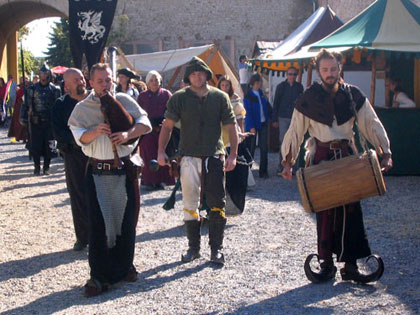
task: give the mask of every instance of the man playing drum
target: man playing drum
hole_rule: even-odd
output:
[[[282,163],[284,167],[282,176],[287,179],[292,179],[292,167],[295,163],[306,132],[308,131],[311,137],[307,143],[308,153],[306,157],[308,164],[316,164],[350,155],[355,153],[353,130],[355,119],[353,112],[357,112],[357,123],[361,132],[382,157],[381,166],[384,172],[392,167],[390,144],[385,130],[369,101],[356,86],[350,86],[351,96],[340,76],[342,57],[340,53],[328,51],[324,49],[315,57],[315,65],[322,83],[313,83],[296,102],[290,126],[286,134],[281,147],[283,159]],[[307,275],[312,282],[322,282],[334,278],[337,270],[333,263],[332,254],[336,253],[338,262],[345,262],[345,266],[340,270],[343,280],[363,281],[355,260],[371,255],[370,249],[364,227],[360,201],[316,213],[318,256],[320,263],[320,271],[314,278]],[[354,101],[355,111],[353,111],[351,97]],[[378,279],[381,273],[374,281]]]

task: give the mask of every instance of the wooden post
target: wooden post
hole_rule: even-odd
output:
[[[117,45],[117,50],[120,56],[126,64],[132,71],[137,71],[134,68],[134,67],[131,63],[126,57],[124,53],[120,47],[118,46]]]
[[[180,72],[182,68],[182,66],[178,66],[175,72],[171,78],[167,86],[167,89],[170,90]]]
[[[392,102],[390,99],[390,90],[389,86],[390,72],[390,66],[387,66],[385,70],[385,107],[392,107]]]
[[[311,86],[312,82],[312,78],[313,64],[312,60],[311,59],[308,66],[307,77],[307,81],[306,88],[309,88]]]
[[[420,59],[415,58],[414,61],[414,99],[417,108],[420,108],[420,65]]]
[[[371,104],[373,107],[375,103],[375,99],[376,81],[376,71],[375,56],[373,56],[372,59],[372,71],[371,82],[370,99]]]
[[[303,68],[303,66],[301,66],[298,71],[298,73],[297,82],[300,83],[302,82]]]

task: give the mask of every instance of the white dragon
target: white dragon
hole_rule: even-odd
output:
[[[91,10],[87,12],[78,12],[77,14],[80,18],[78,22],[78,28],[84,33],[82,36],[82,40],[88,40],[92,44],[98,43],[99,39],[103,37],[105,32],[105,27],[100,24],[101,20],[102,12],[104,11],[96,12]]]

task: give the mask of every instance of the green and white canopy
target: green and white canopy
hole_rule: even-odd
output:
[[[307,64],[311,58],[315,57],[321,48],[332,49],[336,51],[347,52],[364,50],[384,52],[387,56],[396,54],[411,55],[415,55],[416,58],[420,58],[420,8],[409,0],[377,0],[371,5],[347,23],[324,38],[314,43],[303,47],[297,52],[278,58],[276,62],[297,62]]]
[[[401,52],[420,53],[420,8],[409,0],[377,0],[371,5],[343,26],[323,39],[314,44],[310,45],[310,50],[323,48],[348,47],[356,47],[376,50]]]

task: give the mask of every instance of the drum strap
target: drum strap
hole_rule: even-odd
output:
[[[367,141],[365,137],[362,133],[359,127],[357,116],[356,105],[354,101],[352,92],[351,91],[350,85],[346,84],[344,84],[344,89],[348,95],[350,99],[351,107],[351,109],[355,118],[355,124],[356,124],[359,136],[360,143],[364,152],[368,152],[369,148],[368,149]]]

